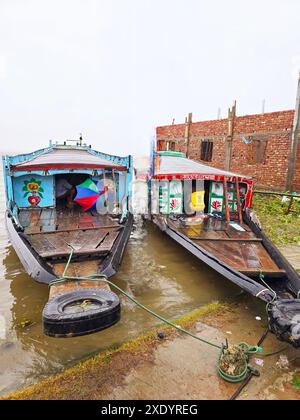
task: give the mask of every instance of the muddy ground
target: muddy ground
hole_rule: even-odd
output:
[[[116,349],[112,349],[44,381],[37,385],[16,393],[6,398],[15,399],[97,399],[102,400],[167,399],[171,400],[180,399],[192,400],[197,399],[217,400],[229,399],[239,385],[226,383],[218,376],[216,365],[219,354],[218,349],[213,348],[175,330],[168,327],[154,330]],[[232,344],[244,341],[254,346],[266,330],[266,319],[257,320],[252,305],[253,299],[242,295],[237,304],[211,304],[175,322],[200,336],[217,344],[224,343],[227,338]],[[269,334],[263,346],[264,353],[282,350],[279,354],[269,357],[265,357],[258,355],[251,358],[250,364],[260,371],[261,376],[253,379],[240,395],[239,399],[288,399],[300,399],[300,392],[297,386],[300,375],[300,351],[279,342],[273,335]],[[157,332],[163,332],[161,338],[157,337]]]

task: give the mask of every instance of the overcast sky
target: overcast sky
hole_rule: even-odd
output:
[[[143,155],[148,153],[150,140],[156,126],[171,123],[174,117],[177,123],[183,122],[187,112],[193,112],[195,120],[216,119],[219,106],[224,118],[234,98],[238,101],[238,115],[261,113],[263,99],[266,99],[266,112],[294,108],[295,104],[297,73],[300,66],[300,0],[205,0],[0,0],[0,120],[1,150],[29,150],[46,146],[49,139],[60,140],[77,137],[81,131],[87,141],[99,150],[122,155],[128,154]]]

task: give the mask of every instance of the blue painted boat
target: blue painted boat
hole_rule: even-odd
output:
[[[50,142],[49,147],[27,154],[3,157],[6,200],[6,224],[10,239],[15,250],[27,273],[38,282],[51,285],[49,300],[43,312],[45,333],[50,336],[69,337],[94,333],[115,324],[120,318],[120,303],[118,298],[105,283],[88,281],[65,281],[61,283],[52,282],[61,277],[71,252],[73,256],[67,272],[68,277],[84,277],[101,273],[109,278],[117,272],[132,229],[133,217],[129,210],[133,169],[132,156],[120,157],[99,152],[84,144],[81,139],[74,144],[67,141],[62,144]],[[89,211],[84,211],[82,207],[75,203],[76,188],[88,180],[93,181],[97,186],[102,185],[104,193],[100,193],[95,206]]]

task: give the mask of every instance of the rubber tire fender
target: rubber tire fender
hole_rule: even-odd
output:
[[[43,319],[44,333],[49,336],[54,337],[73,337],[91,334],[101,331],[112,326],[117,323],[120,319],[121,310],[119,297],[113,292],[99,288],[82,289],[61,294],[49,300],[45,306],[43,312]],[[67,313],[63,311],[66,306],[79,301],[87,301],[89,300],[98,304],[97,307],[83,312],[73,313]]]

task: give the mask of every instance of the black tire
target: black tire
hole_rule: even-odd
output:
[[[276,301],[269,307],[270,327],[271,331],[282,341],[288,342],[296,348],[300,347],[300,299],[284,299]]]
[[[43,311],[43,317],[44,333],[51,337],[62,337],[67,338],[81,336],[96,333],[112,326],[120,320],[120,315],[121,311],[119,298],[116,294],[103,289],[93,289],[80,290],[69,292],[59,295],[48,301]]]

